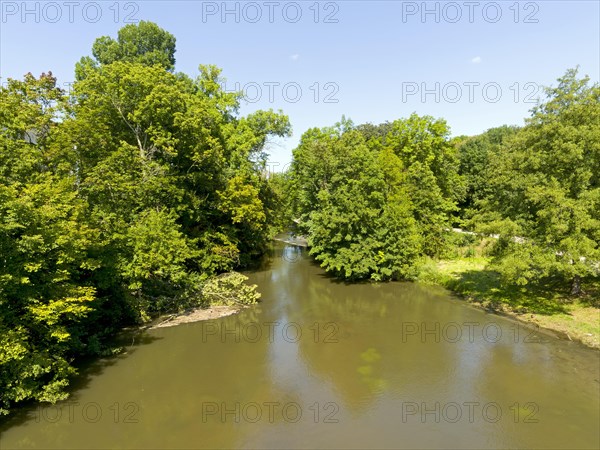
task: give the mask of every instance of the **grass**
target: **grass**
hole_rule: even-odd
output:
[[[569,287],[561,280],[548,280],[544,283],[534,287],[508,286],[502,284],[499,274],[489,268],[492,258],[485,256],[486,242],[457,248],[447,259],[426,261],[421,268],[418,281],[443,286],[460,295],[467,300],[484,308],[509,315],[525,322],[537,324],[541,327],[556,331],[568,339],[577,340],[590,347],[600,348],[600,278],[591,278],[583,280],[585,294],[575,300],[569,296]]]

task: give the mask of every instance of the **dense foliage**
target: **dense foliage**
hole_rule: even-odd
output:
[[[301,228],[308,236],[311,252],[327,271],[346,279],[399,279],[409,277],[414,269],[417,258],[423,254],[435,255],[442,251],[456,205],[464,190],[462,179],[458,173],[458,159],[456,149],[450,142],[448,127],[444,121],[413,115],[409,118],[378,126],[366,125],[356,127],[349,121],[343,121],[335,127],[309,130],[303,136],[299,147],[295,150],[289,183],[295,213],[299,219]]]
[[[56,79],[49,73],[37,78],[28,73],[22,81],[10,80],[0,93],[0,414],[19,401],[30,399],[53,401],[62,398],[77,355],[102,353],[104,339],[126,323],[142,322],[160,313],[213,302],[242,303],[257,301],[257,292],[243,284],[244,276],[211,277],[248,264],[265,250],[275,220],[276,194],[263,174],[266,163],[265,147],[270,137],[290,134],[288,117],[272,111],[259,111],[243,118],[237,113],[241,95],[221,90],[218,68],[203,65],[195,79],[174,71],[175,37],[147,22],[123,27],[116,41],[103,36],[93,46],[94,59],[85,57],[77,66],[77,81],[70,96],[56,87]]]
[[[495,177],[494,168],[491,163],[494,158],[503,158],[503,144],[519,130],[514,126],[503,126],[490,129],[481,134],[456,141],[459,149],[460,173],[465,178],[466,188],[465,196],[459,203],[461,217],[470,218],[478,210],[478,202],[493,194],[493,188],[489,181]]]
[[[495,267],[509,281],[524,285],[550,277],[559,277],[572,282],[572,295],[581,294],[581,278],[588,276],[598,276],[600,263],[600,84],[590,84],[589,78],[577,78],[577,70],[569,70],[559,81],[558,87],[546,89],[547,98],[532,110],[532,115],[523,127],[503,147],[502,153],[491,159],[490,163],[493,176],[489,178],[489,193],[482,198],[476,222],[482,231],[498,233],[499,237],[495,250]]]
[[[307,130],[294,154],[292,168],[285,181],[291,200],[289,207],[309,241],[311,253],[328,272],[345,279],[395,279],[411,277],[422,256],[442,257],[455,240],[451,233],[452,225],[461,224],[495,238],[493,266],[509,284],[524,286],[551,278],[570,281],[573,295],[581,294],[581,281],[586,277],[598,277],[600,267],[600,85],[578,78],[576,70],[569,70],[538,104],[523,128],[505,126],[491,129],[479,136],[450,138],[445,121],[415,115],[376,126],[371,124],[355,126],[345,119],[333,128]]]
[[[77,357],[110,353],[105,340],[125,324],[142,323],[159,314],[212,303],[255,303],[260,295],[234,269],[247,266],[263,254],[273,232],[292,225],[308,238],[311,253],[326,271],[345,280],[393,280],[415,278],[424,259],[444,256],[459,240],[451,228],[459,224],[493,238],[493,268],[506,282],[520,288],[552,278],[570,286],[572,295],[581,294],[585,279],[600,276],[600,88],[570,69],[537,105],[523,127],[497,127],[475,137],[452,138],[445,120],[416,115],[378,125],[355,125],[345,118],[333,127],[307,130],[293,153],[292,168],[286,173],[266,176],[266,148],[271,138],[290,135],[289,119],[280,112],[260,111],[243,117],[238,113],[241,94],[222,91],[219,68],[200,65],[197,78],[175,72],[175,37],[154,24],[143,22],[120,29],[117,39],[102,37],[93,44],[92,55],[76,63],[76,82],[69,96],[58,87],[51,73],[11,80],[0,91],[0,415],[22,400],[56,401],[63,397]]]

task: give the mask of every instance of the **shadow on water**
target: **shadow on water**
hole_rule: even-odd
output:
[[[260,272],[267,271],[274,269],[274,265],[275,261],[282,259],[289,263],[294,263],[304,258],[308,255],[308,249],[305,247],[284,242],[279,238],[277,237],[272,240],[270,245],[268,246],[263,255],[249,262],[244,268],[244,273]],[[286,234],[285,233],[277,236],[288,236]]]
[[[320,278],[328,282],[336,285],[351,286],[371,285],[384,284],[389,281],[385,281],[379,282],[367,279],[365,280],[351,280],[343,279],[336,277],[334,274],[327,272],[317,274]],[[318,262],[311,259],[311,265],[315,267],[320,268]]]
[[[262,255],[248,262],[245,266],[243,272],[246,273],[258,271],[266,271],[272,269],[273,264],[274,260],[280,256],[280,251],[278,252],[275,245],[269,245],[268,247]]]
[[[150,344],[163,338],[139,329],[125,329],[119,333],[108,346],[113,349],[122,349],[122,351],[108,357],[88,357],[80,359],[75,366],[78,373],[69,380],[69,387],[67,388],[68,398],[55,404],[56,408],[78,400],[79,392],[88,387],[93,379],[103,374],[105,370],[134,353],[139,347]],[[27,401],[11,409],[9,416],[0,416],[0,443],[2,434],[9,429],[37,418],[41,408],[53,406],[49,403],[32,401]]]

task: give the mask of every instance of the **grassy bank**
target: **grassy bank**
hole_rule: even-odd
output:
[[[584,280],[584,295],[576,299],[569,296],[569,288],[562,283],[550,281],[543,286],[538,286],[525,288],[518,286],[507,286],[502,284],[499,274],[490,269],[491,258],[485,255],[481,245],[460,251],[448,259],[427,261],[423,266],[418,279],[419,282],[441,285],[460,295],[468,301],[479,306],[508,315],[525,322],[532,323],[557,332],[568,339],[577,340],[590,347],[600,348],[600,278]]]

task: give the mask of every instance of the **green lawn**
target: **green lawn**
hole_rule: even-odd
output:
[[[535,323],[542,327],[558,331],[573,340],[578,340],[591,347],[600,348],[600,282],[598,278],[584,280],[585,295],[575,300],[568,296],[568,286],[550,281],[543,286],[525,288],[517,286],[503,286],[497,273],[488,268],[490,258],[483,256],[460,256],[454,259],[434,261],[430,260],[424,265],[417,280],[421,282],[442,285],[459,294],[469,301],[485,308],[501,312],[527,322]]]

